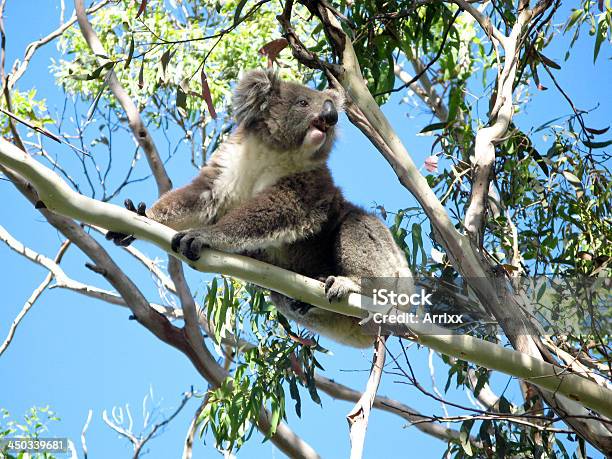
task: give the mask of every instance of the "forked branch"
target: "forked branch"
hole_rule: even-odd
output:
[[[434,329],[413,323],[407,333],[420,343],[445,354],[473,362],[485,367],[513,375],[550,391],[565,395],[606,416],[612,416],[612,391],[559,367],[520,352],[513,351],[483,340],[466,335],[449,334],[446,329]],[[170,242],[175,231],[158,223],[111,204],[98,201],[76,193],[56,174],[4,139],[0,139],[0,163],[18,173],[30,181],[49,210],[115,231],[128,233],[151,242],[171,254]],[[354,293],[340,302],[330,304],[325,296],[323,283],[247,257],[206,249],[197,263],[186,260],[194,269],[206,272],[215,272],[237,277],[333,312],[363,318],[369,310],[372,300]],[[201,359],[202,355],[194,356],[189,348],[188,353],[193,359],[197,368],[216,381],[224,379],[217,365],[208,366]],[[145,300],[139,294],[136,315],[146,322],[154,318]],[[178,332],[170,329],[168,324],[159,329],[160,325],[151,323],[152,327],[160,337]],[[215,360],[207,353],[207,359]],[[185,343],[174,343],[183,347]]]

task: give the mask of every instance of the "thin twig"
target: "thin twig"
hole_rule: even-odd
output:
[[[12,341],[17,328],[38,299],[42,294],[54,278],[54,272],[49,272],[45,278],[37,288],[32,293],[10,326],[7,336],[4,341],[0,346],[0,356],[4,353]],[[31,256],[33,252],[11,236],[1,225],[0,228],[0,239],[4,241],[9,247],[18,252],[24,254],[26,253]],[[62,244],[59,249],[53,262],[56,265],[60,263],[63,256],[70,245],[70,241],[66,240]]]
[[[81,433],[81,441],[83,452],[83,458],[86,459],[88,458],[88,451],[86,441],[86,434],[90,424],[92,418],[93,410],[89,408],[88,412],[88,416],[87,417]]]
[[[431,59],[429,63],[424,66],[422,70],[418,73],[411,79],[398,87],[387,91],[383,91],[372,95],[375,97],[400,91],[409,87],[414,83],[419,81],[420,78],[438,61],[441,56],[443,51],[446,44],[447,39],[452,28],[457,18],[463,11],[461,8],[456,11],[451,20],[448,26],[445,30],[442,38],[440,46],[435,56]]]

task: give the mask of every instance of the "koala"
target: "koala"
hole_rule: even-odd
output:
[[[338,112],[343,106],[342,96],[335,90],[318,91],[296,83],[283,81],[272,71],[254,70],[245,74],[236,87],[233,99],[233,112],[237,126],[231,137],[217,149],[190,184],[166,193],[147,210],[142,203],[137,210],[130,201],[126,201],[128,208],[178,231],[172,241],[172,250],[196,261],[203,247],[247,255],[306,276],[324,281],[326,295],[331,303],[359,290],[361,277],[403,277],[412,280],[405,256],[396,244],[389,230],[379,218],[346,200],[333,181],[327,162],[334,143]],[[273,292],[270,297],[282,314],[313,331],[350,346],[368,347],[375,337],[365,332],[359,324],[359,319],[336,314]],[[132,242],[133,237],[110,232],[107,237],[122,245]]]

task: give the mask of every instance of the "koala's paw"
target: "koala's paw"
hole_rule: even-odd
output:
[[[325,281],[325,291],[327,298],[330,303],[333,301],[340,301],[351,293],[357,292],[361,291],[359,287],[354,281],[349,278],[341,276],[329,276]]]
[[[132,235],[125,234],[120,232],[108,231],[105,236],[107,240],[112,240],[115,245],[126,247],[130,245],[136,238]],[[130,199],[125,199],[124,204],[125,208],[141,216],[146,216],[146,205],[144,202],[140,202],[137,208],[135,207],[133,203]]]
[[[172,250],[183,255],[190,260],[195,261],[199,259],[202,249],[210,247],[209,240],[205,232],[198,230],[190,230],[192,231],[179,232],[172,238],[171,245]]]
[[[307,314],[314,306],[311,305],[307,303],[300,301],[292,301],[289,305],[290,308],[295,312],[303,316]]]

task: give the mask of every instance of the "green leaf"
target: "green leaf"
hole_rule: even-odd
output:
[[[556,438],[555,441],[556,444],[559,449],[559,451],[563,454],[563,458],[566,459],[570,459],[570,457],[568,454],[566,449],[561,440],[561,439]]]
[[[272,415],[270,423],[270,429],[269,434],[271,437],[275,433],[280,420],[280,416],[281,412],[280,408],[277,404],[273,402],[272,405]]]
[[[561,66],[554,61],[544,55],[543,54],[538,52],[538,57],[539,55],[540,59],[546,66],[559,70],[561,69]]]
[[[511,406],[508,400],[503,396],[502,395],[499,399],[499,409],[500,413],[511,413]]]
[[[484,420],[481,424],[479,430],[479,434],[480,438],[485,445],[491,445],[490,434],[489,436],[489,431],[492,426],[492,422],[489,420]]]
[[[567,181],[569,181],[574,187],[578,188],[583,189],[583,186],[581,181],[577,176],[572,173],[568,171],[564,171],[562,172]]]
[[[218,278],[214,277],[208,290],[207,299],[207,318],[209,322],[216,303],[217,287],[217,279]]]
[[[163,53],[161,57],[161,61],[162,71],[165,76],[167,68],[167,67],[169,63],[171,55],[171,48],[169,48]]]
[[[461,91],[459,87],[453,86],[451,89],[449,97],[449,106],[447,122],[451,122],[455,120],[458,112],[461,99]]]
[[[572,14],[571,14],[567,24],[565,27],[564,32],[566,32],[581,18],[583,14],[583,10],[581,9],[578,9],[574,10]]]
[[[91,120],[101,97],[106,87],[106,79],[93,101],[89,109],[88,110],[86,117],[87,121]]]
[[[139,72],[138,77],[138,87],[141,89],[145,88],[144,87],[144,58],[143,58]]]
[[[466,454],[472,458],[473,455],[472,447],[470,441],[470,431],[475,420],[471,419],[463,422],[460,431],[460,440],[461,446]]]
[[[606,146],[612,145],[612,140],[608,140],[610,141],[597,142],[585,141],[583,143],[586,147],[594,149],[603,148],[608,147]]]
[[[126,69],[128,68],[130,64],[133,57],[135,47],[134,38],[132,35],[130,42],[130,44],[127,58],[124,67]]]
[[[301,419],[301,400],[297,384],[295,377],[291,377],[289,381],[290,394],[291,398],[295,401],[295,407],[296,415]]]
[[[412,266],[416,268],[416,261],[417,255],[419,251],[423,254],[424,253],[424,249],[422,237],[422,232],[420,224],[414,223],[411,230],[413,248],[412,246]],[[426,264],[426,259],[422,260],[422,264]]]
[[[496,457],[501,458],[506,458],[507,454],[508,445],[506,440],[501,429],[497,423],[494,424],[495,434]]]
[[[477,377],[477,382],[474,388],[474,396],[477,397],[484,386],[487,383],[488,379],[488,372],[484,371]]]
[[[109,62],[107,62],[100,66],[91,73],[93,74],[88,75],[87,80],[94,80],[99,78],[103,70],[107,69],[111,69],[115,63],[112,61]]]
[[[608,126],[608,127],[600,129],[586,127],[585,129],[590,133],[596,135],[601,135],[607,132],[610,128],[610,126]]]
[[[450,123],[446,122],[438,122],[425,126],[420,132],[419,130],[419,134],[421,134],[429,132],[446,128],[446,126]]]
[[[561,119],[565,118],[565,116],[561,116],[548,121],[538,127],[534,130],[534,132],[538,132],[546,128],[547,128],[553,123]]]
[[[181,85],[180,84],[177,88],[176,99],[176,106],[179,113],[183,118],[187,118],[187,96],[183,89],[182,90]]]
[[[601,46],[606,37],[608,25],[606,20],[602,17],[598,25],[594,49],[594,55],[593,62],[595,63],[599,53]]]

